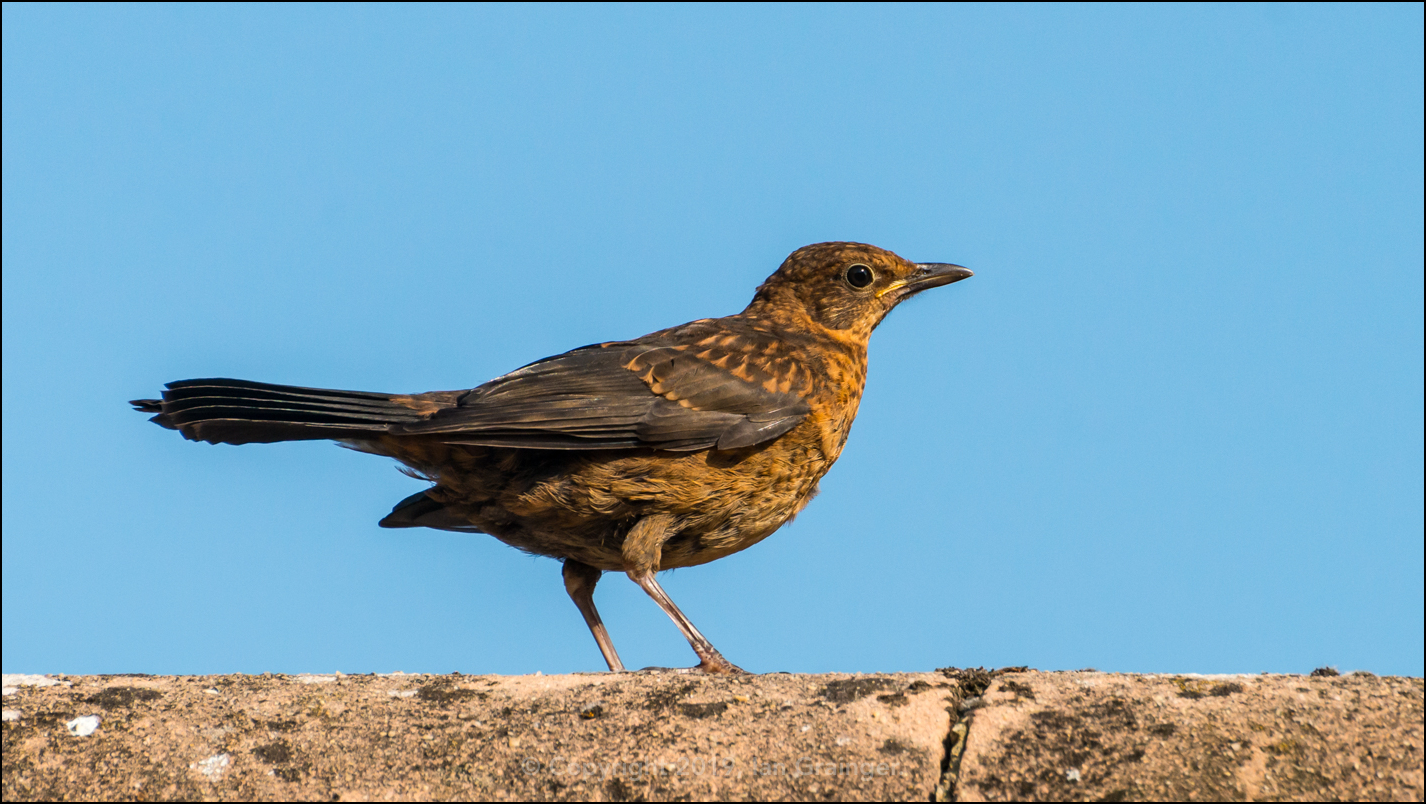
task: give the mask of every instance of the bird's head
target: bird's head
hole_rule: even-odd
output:
[[[829,242],[805,246],[792,253],[777,270],[759,288],[744,315],[800,323],[807,320],[833,332],[839,339],[852,338],[865,343],[871,332],[896,305],[921,291],[958,281],[973,274],[961,266],[939,263],[913,263],[891,252],[871,245],[846,242]]]

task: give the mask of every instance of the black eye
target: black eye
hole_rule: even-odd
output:
[[[860,289],[867,288],[874,280],[874,275],[871,269],[867,266],[863,264],[854,264],[849,266],[846,272],[846,280],[853,288]]]

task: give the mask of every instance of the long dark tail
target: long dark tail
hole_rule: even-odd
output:
[[[161,399],[132,400],[135,410],[158,414],[150,420],[164,427],[177,430],[190,440],[232,444],[263,443],[300,440],[347,439],[387,432],[394,426],[421,421],[442,405],[425,394],[418,397],[380,393],[304,388],[229,379],[197,379],[168,383]]]

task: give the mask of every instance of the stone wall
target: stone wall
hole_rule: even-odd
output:
[[[262,800],[451,799],[667,800],[672,799],[978,800],[1289,799],[1422,800],[1423,679],[1374,677],[1135,675],[951,669],[921,674],[702,676],[663,671],[556,676],[298,675],[175,677],[135,676],[4,676],[3,800],[180,799]]]

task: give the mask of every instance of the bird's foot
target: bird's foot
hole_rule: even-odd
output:
[[[642,668],[636,672],[646,673],[704,674],[715,675],[749,675],[748,671],[746,671],[719,656],[714,661],[704,660],[698,666],[682,668],[673,668],[658,666],[651,666]]]
[[[720,657],[718,662],[711,662],[705,661],[687,671],[693,673],[699,672],[714,675],[750,675],[747,671]]]

